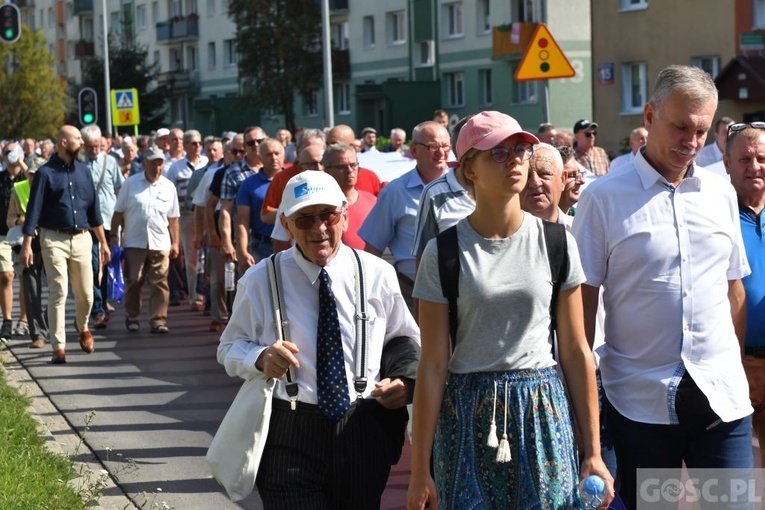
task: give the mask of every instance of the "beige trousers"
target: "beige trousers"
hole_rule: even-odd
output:
[[[168,273],[169,269],[169,251],[164,251],[135,248],[125,248],[123,253],[124,261],[124,277],[125,281],[124,304],[128,319],[138,319],[142,307],[141,290],[145,278],[151,289],[149,307],[149,321],[151,325],[166,324],[169,301]]]
[[[74,235],[66,234],[52,230],[41,228],[40,233],[41,251],[48,284],[49,293],[47,310],[50,329],[50,338],[53,350],[66,348],[66,322],[65,309],[70,275],[75,301],[75,324],[81,331],[87,324],[93,301],[92,240],[89,231]]]

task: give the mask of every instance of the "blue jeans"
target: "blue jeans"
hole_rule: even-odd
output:
[[[751,425],[751,416],[730,422],[723,422],[708,430],[704,427],[693,424],[669,425],[643,423],[630,420],[617,411],[609,402],[607,414],[608,424],[611,431],[617,456],[621,487],[619,493],[628,508],[635,509],[637,504],[636,469],[641,468],[673,468],[679,471],[684,463],[689,468],[753,468]]]

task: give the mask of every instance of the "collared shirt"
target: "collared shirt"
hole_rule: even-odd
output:
[[[88,167],[91,173],[94,184],[97,190],[102,218],[106,229],[110,228],[113,213],[117,198],[117,191],[125,180],[114,157],[100,152],[95,159],[91,159],[87,155],[85,163]],[[103,174],[103,182],[100,180]]]
[[[217,353],[217,360],[224,365],[228,374],[246,379],[264,375],[255,366],[258,356],[276,340],[266,262],[262,260],[244,274],[238,283],[236,296],[229,322],[221,337]],[[319,301],[319,275],[321,267],[307,261],[295,247],[283,252],[281,266],[286,316],[289,326],[289,340],[297,345],[299,352],[296,356],[301,365],[297,370],[298,400],[311,404],[318,404],[316,378],[316,347]],[[391,266],[381,259],[364,252],[358,252],[364,263],[369,320],[367,387],[363,394],[366,398],[380,379],[380,363],[383,346],[394,337],[404,336],[412,338],[419,342],[419,330],[401,295],[396,276]],[[355,354],[355,260],[350,248],[342,245],[337,254],[324,268],[328,273],[337,305],[344,355],[349,397],[353,402],[356,396],[353,386]],[[278,382],[274,397],[289,400],[282,381]]]
[[[196,165],[192,164],[186,157],[172,164],[168,171],[164,175],[175,186],[180,202],[185,199],[190,180],[195,170],[205,168],[208,164],[208,158],[205,156],[200,156]]]
[[[91,173],[83,162],[74,160],[68,165],[55,153],[45,165],[41,166],[35,174],[27,210],[23,231],[25,235],[33,236],[36,228],[75,230],[94,228],[103,224],[99,203]]]
[[[450,170],[444,175],[426,185],[423,191],[417,214],[415,237],[410,255],[420,258],[429,240],[435,237],[441,232],[454,225],[460,220],[473,212],[475,208],[475,202],[459,182],[453,170]]]
[[[716,141],[713,140],[712,142],[704,147],[699,151],[695,160],[696,165],[704,167],[711,165],[722,160],[723,158],[723,154],[717,145]]]
[[[742,282],[745,288],[747,309],[746,342],[746,347],[765,347],[765,219],[762,214],[757,214],[750,208],[739,200],[739,215],[743,238],[749,264],[753,273],[743,278]]]
[[[609,172],[610,164],[609,157],[603,148],[595,146],[591,146],[589,151],[576,151],[575,155],[576,161],[586,169],[598,176],[602,176]]]
[[[630,151],[630,152],[621,155],[613,159],[610,164],[609,172],[613,171],[621,167],[629,164],[633,161],[634,157],[634,153]]]
[[[677,385],[685,369],[709,400],[712,408],[725,423],[751,414],[746,376],[742,368],[739,345],[734,329],[728,297],[729,281],[743,278],[750,273],[742,238],[735,193],[732,187],[718,176],[694,165],[676,189],[670,184],[645,160],[641,149],[630,166],[593,182],[582,194],[572,230],[577,240],[588,286],[603,286],[605,311],[605,347],[600,363],[602,379],[610,401],[621,414],[634,421],[659,424],[678,424],[674,403]]]
[[[221,192],[220,199],[235,201],[239,187],[246,178],[258,172],[255,170],[251,169],[244,159],[237,164],[236,163],[231,165],[226,169],[221,186]]]
[[[145,172],[130,177],[125,181],[114,210],[124,214],[124,246],[130,248],[138,248],[162,251],[170,250],[172,242],[168,229],[169,218],[179,218],[179,205],[175,188],[169,180],[162,176],[152,184],[146,179]]]
[[[422,192],[425,186],[416,168],[392,181],[382,189],[376,204],[359,230],[358,235],[367,243],[383,252],[388,245],[393,255],[396,270],[414,281],[416,273],[415,259],[411,254],[415,236],[415,222]]]
[[[244,180],[239,188],[236,201],[237,206],[246,206],[250,207],[250,221],[249,228],[251,232],[254,232],[265,237],[270,238],[274,225],[264,223],[260,218],[260,210],[267,191],[272,179],[266,176],[264,172],[258,172]]]

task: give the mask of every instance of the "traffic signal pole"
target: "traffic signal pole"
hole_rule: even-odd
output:
[[[104,66],[105,88],[104,98],[105,98],[104,108],[105,110],[106,130],[110,133],[114,134],[111,118],[111,108],[109,100],[111,94],[110,83],[110,75],[108,36],[107,17],[106,0],[102,0],[103,35],[104,47]]]

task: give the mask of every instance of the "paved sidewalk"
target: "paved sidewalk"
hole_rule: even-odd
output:
[[[207,448],[241,382],[228,376],[216,360],[217,335],[208,332],[210,318],[193,311],[185,304],[170,308],[169,335],[150,334],[146,319],[142,318],[140,333],[126,331],[121,305],[113,314],[107,330],[93,330],[97,348],[91,356],[81,352],[73,328],[68,329],[67,365],[50,365],[51,347],[30,350],[28,338],[8,341],[11,378],[32,396],[39,390],[39,396],[34,396],[33,408],[49,430],[54,443],[62,443],[64,452],[73,452],[91,412],[96,411],[83,438],[90,452],[81,448],[78,460],[89,462],[87,468],[98,474],[101,463],[116,481],[116,486],[107,487],[100,502],[103,509],[151,508],[155,503],[179,510],[194,509],[236,509],[259,510],[262,505],[256,493],[238,504],[231,503],[210,474],[204,459]],[[401,463],[394,468],[381,506],[383,510],[405,509],[405,496],[409,475],[409,455],[406,447]],[[71,323],[72,310],[68,310],[68,323]]]

